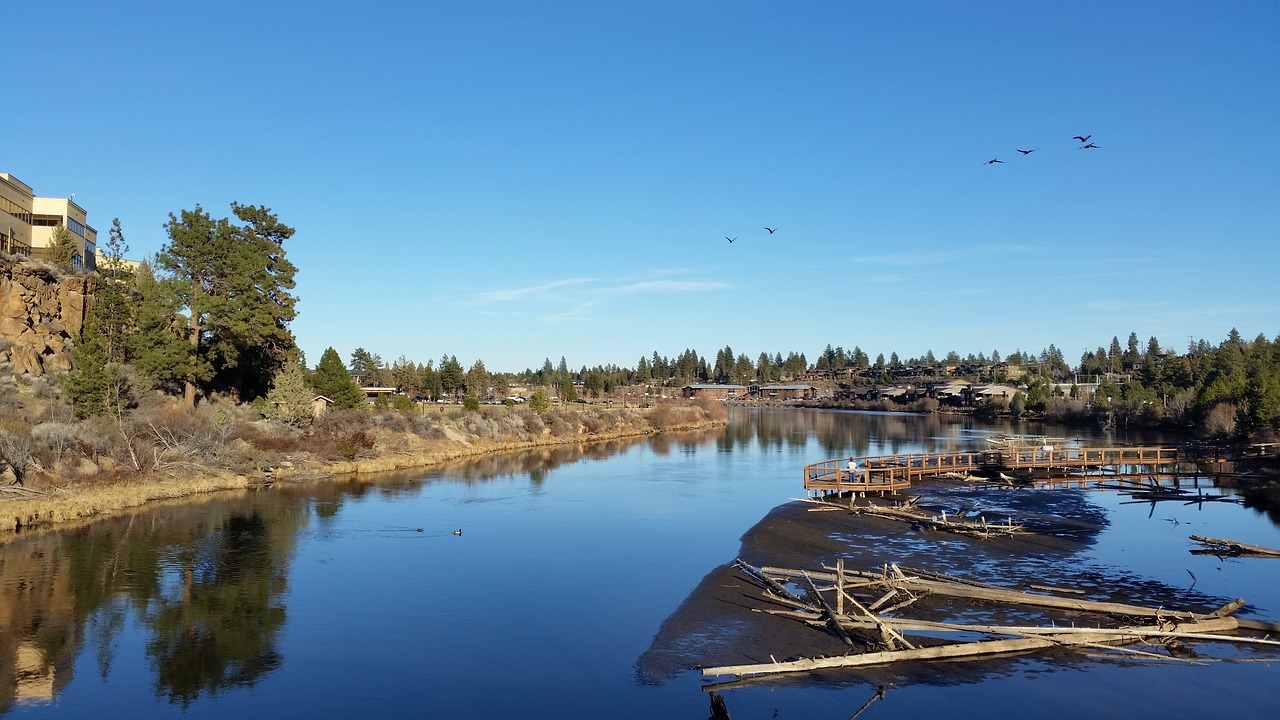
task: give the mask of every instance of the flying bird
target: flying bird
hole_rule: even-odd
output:
[[[1017,149],[1017,153],[1018,152],[1024,155],[1028,155],[1033,152],[1034,152],[1038,149],[1025,150],[1021,149]]]
[[[988,165],[998,163],[1003,164],[1004,161],[998,159],[998,158],[994,158],[984,163]]]
[[[1098,145],[1091,143],[1089,143],[1084,145],[1079,149],[1097,149],[1101,146],[1096,146]]]
[[[737,238],[736,236],[732,238],[727,237],[726,235],[725,238],[729,243],[733,243]]]
[[[1083,143],[1087,142],[1092,136],[1088,135],[1083,136],[1077,135],[1072,138],[1075,139]]]
[[[773,234],[776,230],[776,228],[772,228],[765,226],[767,227],[763,228],[767,230],[769,234]]]

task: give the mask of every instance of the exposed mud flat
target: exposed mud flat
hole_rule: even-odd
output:
[[[1208,611],[1230,600],[1206,596],[1111,568],[1081,562],[1079,556],[1108,524],[1105,511],[1090,501],[1087,492],[1071,490],[1035,491],[978,490],[940,483],[916,489],[920,508],[954,517],[984,517],[988,523],[1002,523],[1009,518],[1029,531],[1015,536],[981,539],[922,529],[901,521],[856,514],[845,508],[833,511],[801,500],[777,507],[743,536],[739,557],[751,565],[818,570],[843,558],[846,569],[869,570],[891,563],[1022,590],[1045,585],[1079,592],[1085,599]],[[836,637],[793,620],[752,610],[779,607],[762,600],[760,589],[735,569],[730,561],[712,570],[659,629],[649,650],[637,662],[637,675],[642,682],[659,683],[701,667],[780,661],[800,657],[839,656],[849,651]],[[1039,663],[1023,671],[1050,671],[1060,666],[1045,661],[1082,658],[1081,654],[1063,650],[992,660],[918,663],[770,678],[770,682],[804,683],[947,684],[972,682],[1010,672],[1027,663]],[[1072,622],[1072,616],[994,607],[979,601],[926,598],[910,608],[909,615],[923,619],[1002,623]]]

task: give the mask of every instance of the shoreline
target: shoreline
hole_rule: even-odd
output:
[[[547,448],[649,438],[665,434],[705,430],[727,426],[727,419],[719,418],[679,424],[660,429],[638,430],[619,430],[566,437],[545,436],[535,440],[495,441],[453,433],[441,440],[413,439],[411,450],[387,448],[370,457],[343,461],[304,460],[297,463],[282,457],[277,465],[254,475],[194,464],[123,476],[114,481],[74,482],[68,487],[52,486],[45,490],[21,488],[19,496],[0,497],[0,545],[36,532],[61,531],[163,502],[228,491],[266,490],[277,484],[295,485],[349,477],[374,476],[411,470],[424,470],[472,459]]]

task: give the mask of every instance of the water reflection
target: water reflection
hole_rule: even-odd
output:
[[[908,413],[758,408],[734,408],[731,412],[732,423],[718,444],[720,451],[727,452],[752,446],[778,450],[805,448],[815,442],[821,449],[825,458],[917,452],[937,452],[988,449],[986,438],[995,434],[1064,435],[1062,428],[1029,421],[979,421],[969,415],[930,414],[918,415]],[[1096,445],[1159,443],[1182,439],[1165,433],[1135,430],[1120,437],[1097,430],[1072,428],[1070,437]]]
[[[313,518],[324,524],[339,515],[347,503],[369,496],[396,497],[414,492],[425,481],[421,470],[367,477],[350,477],[304,485],[281,485],[267,492],[231,492],[208,498],[160,504],[136,515],[111,519],[64,533],[48,532],[17,537],[0,551],[0,715],[17,705],[52,701],[73,679],[75,661],[87,643],[96,649],[97,674],[102,681],[110,679],[121,638],[131,619],[147,634],[142,644],[154,678],[154,695],[186,708],[204,695],[256,683],[283,664],[277,641],[288,619],[284,601],[295,542]],[[535,490],[556,467],[588,460],[602,460],[645,444],[656,455],[707,447],[724,434],[722,429],[576,445],[561,445],[456,462],[431,473],[430,478],[470,484],[526,474]]]
[[[73,662],[87,635],[98,649],[97,662],[100,679],[109,678],[117,643],[131,613],[147,631],[146,653],[155,671],[155,694],[186,707],[202,693],[252,683],[281,663],[275,639],[286,618],[280,599],[286,587],[291,550],[302,515],[292,511],[295,502],[266,502],[248,515],[217,512],[218,504],[180,504],[143,516],[115,520],[61,535],[52,534],[16,541],[5,549],[0,575],[6,601],[0,604],[0,652],[12,670],[1,675],[0,712],[16,703],[47,701],[72,680]]]

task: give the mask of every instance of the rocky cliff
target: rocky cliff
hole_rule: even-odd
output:
[[[96,276],[65,275],[41,263],[0,259],[0,362],[8,360],[12,373],[40,375],[49,372],[71,369],[70,351],[75,339],[79,337],[96,282]]]

